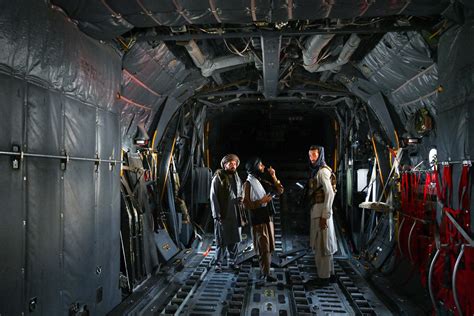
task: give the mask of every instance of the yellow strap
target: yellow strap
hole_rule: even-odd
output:
[[[123,163],[120,166],[120,176],[122,177],[124,174],[124,167],[125,167]],[[124,151],[122,148],[121,153],[121,159],[119,160],[123,161],[124,155]]]
[[[396,130],[394,130],[395,138],[396,139],[397,151],[400,147],[399,142],[399,139],[398,134]]]
[[[157,130],[155,130],[152,140],[152,144],[151,142],[152,147],[151,147],[153,151],[155,147],[155,142],[157,134]]]
[[[174,149],[176,141],[176,136],[173,141],[170,155],[169,159],[167,163],[167,167],[165,177],[163,184],[161,195],[161,201],[163,200],[164,194],[165,189],[169,172],[170,165],[171,161],[174,151]]]
[[[378,167],[379,175],[381,182],[383,188],[384,186],[384,181],[382,173],[380,166],[378,154],[375,142],[373,135],[371,138],[375,154],[376,158],[377,167]],[[385,194],[386,196],[386,193]]]

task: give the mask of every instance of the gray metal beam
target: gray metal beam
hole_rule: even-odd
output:
[[[387,106],[383,98],[382,94],[379,92],[370,97],[367,103],[373,111],[381,124],[380,124],[390,141],[392,146],[396,146],[396,142],[395,129],[390,114],[388,111]]]
[[[280,63],[281,35],[276,34],[270,34],[261,37],[261,43],[263,59],[263,88],[264,86],[263,95],[267,98],[273,98],[277,96],[278,92],[279,73]]]
[[[238,95],[236,96],[243,95],[256,95],[261,94],[260,92],[253,90],[245,89],[241,89],[243,90],[236,90],[218,91],[201,93],[197,93],[194,97],[196,98],[213,97],[220,97],[231,96]]]
[[[208,100],[202,99],[197,99],[197,101],[208,106],[208,109],[224,107],[236,103],[241,104],[239,105],[252,103],[255,104],[267,104],[271,102],[276,106],[280,104],[289,103],[291,108],[299,108],[305,106],[307,106],[312,109],[334,109],[339,108],[344,106],[342,102],[336,103],[327,102],[323,103],[321,101],[309,98],[305,98],[285,96],[278,96],[280,97],[269,99],[263,99],[255,97],[237,97],[232,99],[221,101],[216,102],[212,102]]]
[[[292,95],[296,94],[313,95],[315,94],[319,95],[336,96],[349,96],[353,94],[347,90],[347,92],[341,91],[335,91],[320,89],[291,89],[289,90],[285,90],[281,91],[280,95]],[[196,94],[193,98],[217,97],[235,96],[248,95],[259,95],[262,93],[254,90],[243,89],[241,90],[234,90],[220,91],[200,93]]]
[[[321,34],[368,34],[394,32],[401,32],[414,31],[422,29],[429,29],[432,25],[422,25],[420,26],[396,26],[374,27],[363,27],[327,28],[300,30],[295,31],[291,30],[255,30],[247,32],[242,32],[210,33],[198,33],[166,34],[146,35],[138,36],[136,40],[138,42],[159,40],[164,41],[186,41],[193,40],[233,38],[249,38],[265,36],[269,34],[274,34],[286,37],[292,37]]]

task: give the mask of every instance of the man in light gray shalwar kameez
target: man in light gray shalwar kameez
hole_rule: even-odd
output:
[[[332,206],[333,204],[335,193],[331,180],[332,169],[326,163],[324,159],[324,147],[320,146],[310,146],[309,153],[311,176],[308,185],[311,202],[311,215],[310,242],[311,246],[315,253],[315,260],[319,279],[318,285],[328,285],[331,277],[334,273],[334,268],[333,255],[337,250],[337,244],[334,227]]]

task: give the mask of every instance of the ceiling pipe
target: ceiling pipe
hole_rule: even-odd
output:
[[[316,65],[312,67],[313,71],[309,70],[305,67],[308,71],[313,72],[319,72],[326,71],[339,72],[342,66],[348,62],[353,54],[357,49],[360,43],[360,38],[356,34],[352,34],[346,42],[343,47],[336,61],[332,62],[323,63],[323,64]]]
[[[314,72],[315,67],[318,67],[319,65],[317,61],[322,49],[331,41],[335,34],[323,34],[321,35],[315,35],[309,38],[306,42],[305,48],[303,50],[303,60],[305,69],[310,72]]]
[[[303,52],[304,67],[307,71],[312,72],[317,72],[330,71],[337,72],[340,70],[341,66],[347,63],[352,55],[356,50],[360,43],[360,38],[356,34],[352,34],[346,42],[343,47],[336,61],[332,62],[322,63],[322,64],[317,61],[317,59],[321,51],[328,43],[332,37],[321,38],[321,36],[315,35],[307,42],[307,46]]]
[[[195,65],[201,69],[201,72],[204,77],[208,77],[212,76],[215,71],[222,70],[228,68],[243,65],[257,61],[253,54],[249,54],[241,56],[237,55],[231,55],[213,58],[214,59],[207,59],[202,52],[195,41],[191,40],[184,45],[186,49],[190,55]]]

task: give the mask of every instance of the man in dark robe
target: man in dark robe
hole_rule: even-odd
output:
[[[230,267],[237,268],[235,262],[238,250],[238,245],[241,240],[241,226],[245,223],[241,216],[242,204],[242,185],[241,180],[236,171],[240,163],[239,158],[233,154],[227,154],[221,161],[221,165],[222,169],[218,169],[215,173],[212,179],[210,197],[212,214],[214,221],[214,229],[216,244],[216,272],[222,272],[222,262],[225,257],[226,251],[229,251]]]

